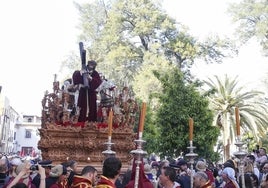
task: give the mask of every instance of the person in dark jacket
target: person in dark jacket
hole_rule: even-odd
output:
[[[190,188],[191,186],[191,179],[190,172],[191,174],[190,170],[191,171],[188,167],[187,161],[183,160],[185,159],[181,159],[177,162],[176,166],[179,168],[178,173],[176,180],[176,182],[178,182],[180,184],[181,188]]]

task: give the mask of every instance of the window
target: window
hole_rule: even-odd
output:
[[[26,132],[25,137],[26,138],[31,138],[31,131],[30,130],[26,130],[25,134]]]
[[[20,155],[22,156],[26,156],[31,154],[32,153],[32,149],[34,148],[30,147],[22,147],[21,150]]]

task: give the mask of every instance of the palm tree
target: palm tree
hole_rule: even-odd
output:
[[[224,152],[224,156],[223,160],[226,160],[230,158],[230,144],[233,148],[236,135],[235,112],[235,106],[239,109],[241,132],[242,134],[250,131],[257,142],[265,135],[267,128],[268,123],[267,114],[267,106],[262,98],[261,99],[263,93],[259,91],[253,91],[255,90],[244,92],[243,87],[239,87],[238,84],[237,77],[234,79],[229,79],[226,74],[224,80],[221,80],[218,76],[214,76],[215,80],[209,78],[208,81],[204,81],[205,85],[209,87],[207,94],[211,102],[211,107],[215,114],[216,125],[220,126],[221,130],[221,134],[223,139]]]

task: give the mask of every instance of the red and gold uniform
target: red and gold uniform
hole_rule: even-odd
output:
[[[93,186],[91,180],[82,176],[76,175],[73,177],[73,182],[71,188],[93,188]]]
[[[107,177],[103,176],[101,176],[99,181],[96,187],[94,188],[116,188],[116,187],[113,182],[108,179]]]

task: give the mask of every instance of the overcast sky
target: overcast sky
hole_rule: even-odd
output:
[[[167,9],[171,16],[175,17],[179,21],[189,26],[191,34],[200,38],[204,38],[204,37],[217,34],[223,37],[231,37],[235,32],[235,27],[231,20],[230,16],[227,13],[227,9],[230,3],[239,2],[239,0],[206,0],[202,1],[190,0],[185,0],[172,1],[166,0],[165,3]],[[261,51],[260,46],[254,41],[252,41],[240,49],[237,57],[230,59],[225,59],[223,64],[212,64],[208,65],[204,63],[196,63],[193,67],[192,72],[200,78],[204,78],[205,79],[213,75],[217,75],[221,77],[226,74],[231,77],[238,76],[238,80],[242,85],[246,84],[250,88],[256,88],[260,89],[260,86],[265,75],[268,75],[268,64],[267,59],[262,56],[260,52]]]
[[[39,115],[41,112],[41,103],[45,90],[52,90],[53,75],[59,71],[60,63],[69,53],[72,50],[78,49],[78,45],[76,41],[78,32],[76,26],[78,17],[77,12],[71,0],[25,0],[21,1],[15,0],[10,0],[6,1],[0,1],[0,24],[1,22],[0,47],[1,52],[0,59],[0,84],[3,88],[1,93],[10,99],[11,106],[20,112],[27,113],[33,113]]]
[[[78,12],[74,6],[72,0],[10,0],[6,1],[0,1],[0,21],[1,25],[0,40],[0,84],[3,88],[1,94],[9,98],[11,106],[20,113],[41,115],[41,103],[45,90],[52,90],[53,75],[58,73],[61,61],[73,50],[78,50],[77,36],[79,32],[76,28],[78,21]],[[226,4],[227,0],[204,0],[200,1],[192,0],[164,0],[164,7],[168,10],[169,14],[184,24],[189,26],[191,33],[196,36],[201,37],[218,32],[222,35],[229,35],[232,31],[229,20],[225,13]],[[262,77],[267,68],[267,63],[264,63],[265,59],[261,57],[258,51],[258,47],[254,46],[253,48],[246,48],[242,50],[239,57],[231,61],[227,61],[222,65],[212,65],[208,66],[203,64],[194,67],[194,73],[201,77],[205,77],[214,73],[219,75],[227,73],[233,75],[240,74],[242,78],[246,76],[246,82],[254,82]],[[76,0],[76,2],[85,2],[85,0]],[[249,79],[249,75],[255,75]]]

